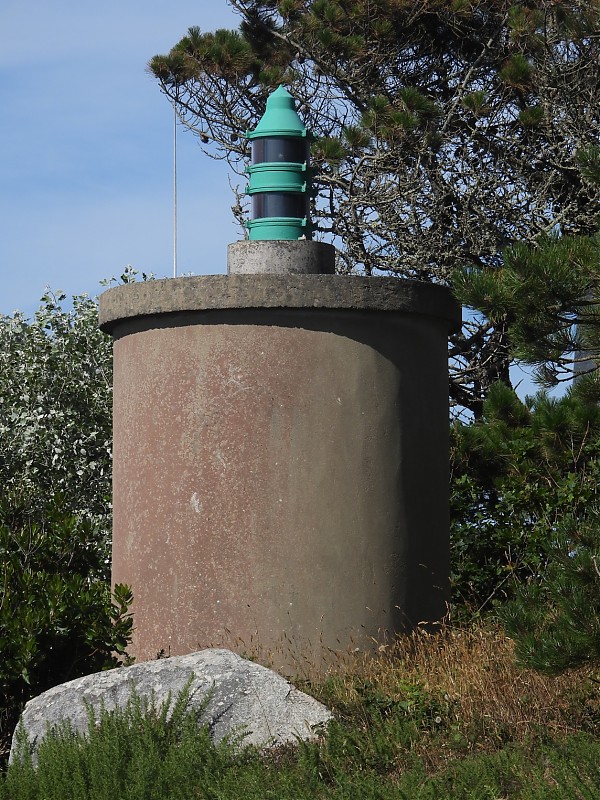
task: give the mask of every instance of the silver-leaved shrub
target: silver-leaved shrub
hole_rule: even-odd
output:
[[[0,654],[0,762],[3,757],[20,709],[27,700],[52,685],[116,664],[128,643],[132,624],[128,609],[132,598],[128,587],[117,586],[111,595],[110,574],[112,395],[112,346],[110,338],[99,330],[97,301],[83,294],[68,300],[64,293],[46,293],[32,320],[18,312],[0,318]],[[120,279],[126,283],[135,277],[128,269]]]

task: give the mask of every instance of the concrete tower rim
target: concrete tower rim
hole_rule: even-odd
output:
[[[99,297],[99,326],[105,333],[113,333],[120,323],[134,319],[166,314],[236,309],[314,309],[413,314],[437,318],[447,324],[450,333],[459,330],[461,322],[461,307],[448,288],[440,285],[392,277],[347,276],[320,274],[298,275],[248,274],[208,275],[161,279],[127,284],[108,289]]]

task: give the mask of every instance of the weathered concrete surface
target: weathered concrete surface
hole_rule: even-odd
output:
[[[175,655],[221,644],[241,652],[257,651],[293,672],[304,667],[303,657],[318,662],[350,646],[361,647],[412,624],[439,619],[445,613],[449,579],[447,333],[459,320],[459,308],[444,288],[389,279],[344,278],[337,276],[242,276],[237,275],[128,285],[101,296],[101,324],[114,335],[114,486],[113,581],[131,583],[134,595],[134,654],[137,659],[153,659],[160,650]],[[297,653],[299,662],[290,664],[290,651]]]
[[[256,240],[252,241],[246,240],[228,244],[227,259],[228,275],[239,274],[333,274],[335,267],[335,249],[332,245],[316,241]]]
[[[99,323],[103,330],[110,333],[116,326],[129,320],[157,315],[232,309],[321,309],[383,313],[396,312],[435,318],[452,331],[460,329],[461,313],[460,306],[445,287],[394,278],[324,275],[210,275],[134,283],[111,288],[100,296]],[[171,323],[178,324],[175,317]]]
[[[162,659],[94,674],[54,687],[28,702],[22,714],[21,719],[34,750],[48,731],[68,719],[74,731],[86,733],[89,725],[87,705],[92,707],[98,720],[102,709],[125,708],[134,688],[139,698],[154,699],[157,707],[176,699],[192,677],[190,707],[200,709],[208,693],[211,697],[200,722],[208,726],[213,739],[218,742],[228,734],[245,734],[241,744],[265,747],[303,739],[315,738],[315,727],[325,725],[333,716],[321,703],[298,690],[276,673],[226,650],[212,649],[175,658]],[[11,751],[11,759],[16,748],[15,734]]]

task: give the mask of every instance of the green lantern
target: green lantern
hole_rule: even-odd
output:
[[[295,109],[295,101],[291,95],[282,85],[268,97],[265,113],[254,130],[245,134],[251,140],[252,152],[252,164],[247,169],[249,180],[247,191],[252,200],[252,218],[247,224],[250,240],[285,240],[310,239],[309,204],[310,175],[309,170],[309,135]]]

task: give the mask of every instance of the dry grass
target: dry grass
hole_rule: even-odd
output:
[[[500,630],[480,627],[462,630],[449,628],[434,635],[417,630],[409,636],[402,637],[389,651],[381,655],[372,665],[383,687],[400,669],[405,675],[421,682],[426,691],[445,696],[456,704],[457,714],[465,724],[487,721],[489,725],[500,730],[507,726],[513,731],[528,735],[536,726],[552,724],[564,730],[572,729],[574,702],[589,685],[589,673],[581,671],[550,677],[519,667],[515,661],[513,643]]]
[[[247,643],[236,642],[234,649],[288,676],[296,685],[324,702],[343,716],[349,715],[369,725],[370,703],[385,709],[389,703],[418,721],[420,734],[413,744],[414,749],[432,769],[440,768],[445,760],[466,752],[499,750],[508,742],[524,743],[576,731],[596,733],[600,715],[600,692],[591,670],[582,669],[551,677],[519,666],[515,660],[513,643],[500,628],[481,623],[463,627],[442,624],[435,632],[420,628],[400,636],[390,644],[374,644],[371,649],[350,647],[346,650],[330,650],[321,640],[313,647],[299,645],[284,636],[278,646],[267,651],[258,645],[258,637]]]
[[[331,674],[335,674],[335,692],[340,703],[351,704],[359,700],[360,688],[367,681],[373,693],[401,702],[417,687],[427,696],[437,699],[444,712],[446,726],[454,724],[466,741],[480,747],[505,741],[525,741],[538,735],[542,729],[558,733],[591,728],[600,717],[600,706],[597,684],[589,670],[572,671],[553,678],[521,667],[515,661],[513,643],[501,630],[481,625],[467,628],[442,627],[436,634],[420,630],[401,636],[392,645],[380,645],[374,653],[348,656],[341,660]],[[312,688],[318,690],[318,681],[310,681]]]

